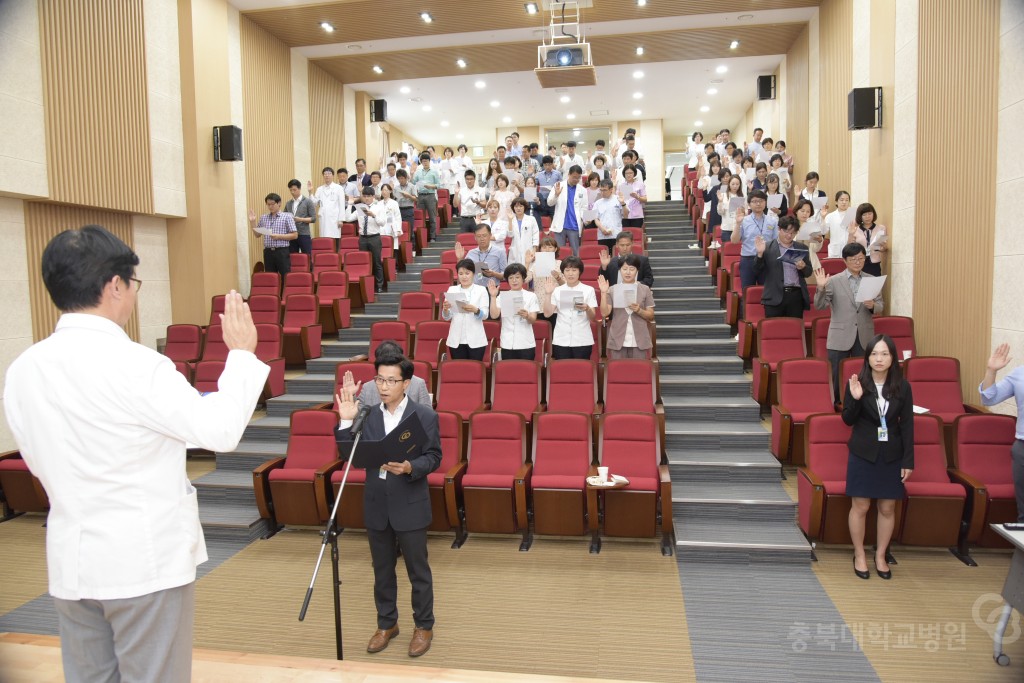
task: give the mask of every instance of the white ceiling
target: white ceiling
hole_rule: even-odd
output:
[[[597,67],[597,86],[571,88],[564,92],[541,88],[533,71],[350,84],[352,88],[387,101],[389,121],[425,144],[493,146],[496,128],[509,131],[526,126],[561,127],[607,125],[620,120],[663,119],[664,135],[685,135],[693,131],[698,120],[704,132],[733,126],[744,114],[756,96],[756,76],[773,73],[782,60],[782,55]],[[608,110],[608,115],[592,116],[591,111]],[[473,87],[478,80],[487,84],[483,90]],[[572,99],[565,105],[558,100],[565,94]],[[728,66],[725,74],[715,73],[720,65]],[[709,87],[717,87],[717,95],[705,94]],[[643,71],[643,79],[634,79],[634,71]],[[407,95],[399,91],[404,86],[411,88]],[[501,103],[497,109],[489,105],[495,100]],[[709,112],[701,113],[700,106],[709,106]],[[575,114],[575,119],[566,119],[569,113]],[[503,122],[503,117],[510,117],[510,123]],[[641,100],[632,96],[639,91]]]

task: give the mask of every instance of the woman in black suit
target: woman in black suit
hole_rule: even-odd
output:
[[[860,579],[868,579],[870,575],[864,548],[866,515],[872,499],[876,499],[878,512],[875,568],[881,579],[891,579],[891,571],[886,561],[886,552],[894,530],[896,501],[904,497],[904,483],[914,467],[913,402],[910,384],[903,378],[897,361],[897,351],[893,341],[888,335],[876,335],[867,347],[863,366],[859,374],[850,377],[843,405],[843,421],[853,427],[849,445],[846,493],[853,500],[848,522],[854,549],[854,572]]]

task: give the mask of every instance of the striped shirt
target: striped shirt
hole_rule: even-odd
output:
[[[272,235],[281,235],[292,233],[297,233],[297,228],[292,214],[281,212],[275,214],[265,214],[260,217],[257,228],[270,229],[272,236],[263,236],[264,242],[264,248],[280,248],[289,246],[289,241],[285,240],[275,239]]]

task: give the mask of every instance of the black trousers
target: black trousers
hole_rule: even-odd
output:
[[[450,359],[457,360],[465,359],[472,360],[483,361],[488,346],[483,346],[474,348],[466,344],[453,347],[448,347]]]
[[[379,629],[391,629],[398,622],[396,566],[397,562],[397,548],[401,550],[412,589],[411,600],[415,627],[432,630],[434,624],[432,575],[428,561],[426,528],[409,531],[396,531],[390,525],[384,530],[366,529],[371,553],[374,575],[374,598],[377,611],[377,625]]]
[[[804,307],[802,293],[800,287],[785,287],[783,294],[783,299],[781,303],[777,305],[764,304],[765,314],[766,318],[786,317],[799,318],[803,318]]]
[[[597,242],[607,248],[610,255],[615,254],[614,249],[617,241],[614,237],[612,238],[602,239],[598,239]]]
[[[415,228],[414,221],[415,215],[414,217],[415,206],[409,205],[411,206],[401,206],[400,209],[401,218],[403,222],[408,222],[411,228]]]
[[[590,359],[593,351],[593,344],[584,346],[566,346],[552,345],[552,355],[555,360],[568,359]]]
[[[501,360],[511,360],[515,359],[528,360],[532,361],[536,359],[536,346],[524,349],[507,349],[503,347],[501,349]]]
[[[301,253],[310,255],[312,250],[311,245],[311,236],[307,234],[305,235],[299,234],[297,238],[289,243],[289,253]]]
[[[384,273],[381,254],[382,252],[382,245],[380,235],[360,235],[359,240],[359,249],[370,253],[372,258],[376,292],[382,291],[384,284]]]
[[[477,226],[476,221],[474,216],[460,216],[460,232],[465,233],[474,233]]]
[[[289,247],[285,247],[269,248],[265,247],[263,251],[265,272],[275,272],[281,274],[282,277],[290,272],[290,254]]]
[[[644,218],[640,217],[641,218],[623,218],[622,223],[623,227],[642,227],[644,223]]]
[[[849,378],[840,378],[839,375],[841,361],[846,358],[859,356],[863,358],[864,350],[861,345],[858,336],[852,348],[846,351],[835,350],[831,348],[827,349],[828,359],[831,365],[834,389],[835,391],[835,401],[837,404],[845,394],[845,386]]]

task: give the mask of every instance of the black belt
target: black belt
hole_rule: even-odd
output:
[[[270,251],[281,249],[287,249],[290,247],[286,246],[281,246],[283,247],[264,247],[265,250],[272,250]]]
[[[377,233],[375,234],[363,234],[359,235],[359,237],[364,238],[379,238],[381,234]]]
[[[784,291],[798,291],[802,289],[798,286],[784,286]]]

